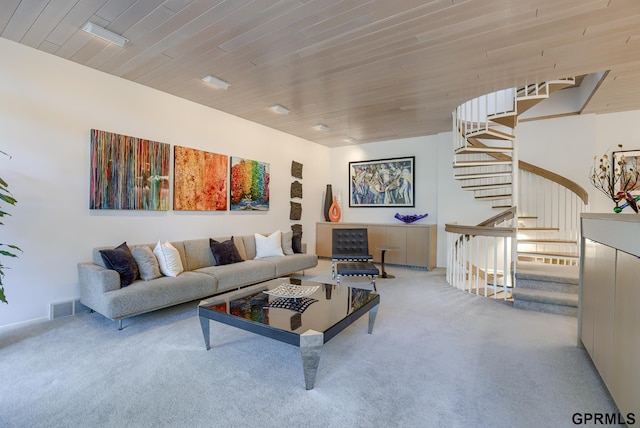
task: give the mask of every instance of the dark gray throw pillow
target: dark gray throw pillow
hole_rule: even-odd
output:
[[[240,255],[233,241],[233,236],[229,240],[221,242],[216,241],[210,238],[210,247],[215,260],[217,265],[225,265],[244,261]]]
[[[100,250],[101,255],[107,268],[117,271],[119,273],[122,287],[128,286],[139,277],[139,270],[131,251],[125,242],[119,246],[110,250]]]
[[[302,232],[294,232],[292,238],[292,248],[294,253],[302,253]]]

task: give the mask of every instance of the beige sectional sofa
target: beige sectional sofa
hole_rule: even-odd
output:
[[[305,270],[317,266],[317,255],[306,254],[306,246],[302,244],[302,253],[296,253],[279,256],[256,259],[256,247],[254,235],[232,237],[240,257],[245,261],[219,266],[211,250],[209,238],[181,241],[171,243],[179,253],[184,271],[174,277],[163,275],[157,278],[146,281],[139,279],[127,286],[122,286],[120,274],[106,266],[100,251],[113,247],[99,247],[93,249],[92,262],[78,263],[78,271],[82,304],[110,319],[119,320],[122,329],[122,319],[178,304],[208,297],[219,293]],[[230,237],[212,238],[217,242],[228,241]],[[144,244],[153,250],[157,244]]]

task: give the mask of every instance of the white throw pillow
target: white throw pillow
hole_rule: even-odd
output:
[[[267,237],[257,233],[254,234],[255,238],[256,248],[256,254],[255,259],[258,259],[268,257],[275,257],[277,256],[282,257],[284,256],[281,245],[281,231],[277,230]]]
[[[154,254],[158,260],[160,269],[163,275],[171,277],[175,277],[179,274],[184,271],[179,252],[176,248],[167,241],[161,242],[159,240],[154,249]]]

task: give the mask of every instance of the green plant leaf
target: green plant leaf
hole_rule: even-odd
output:
[[[1,301],[8,304],[8,300],[7,302],[6,297],[4,291],[4,287],[1,287],[0,285],[0,301]]]
[[[15,205],[17,202],[17,200],[11,196],[6,194],[0,193],[0,199],[12,205]]]

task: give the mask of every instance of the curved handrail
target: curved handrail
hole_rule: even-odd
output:
[[[556,173],[521,160],[519,160],[518,167],[522,170],[527,171],[540,176],[556,183],[568,189],[578,196],[582,200],[585,205],[588,205],[589,196],[587,191],[583,187],[571,180]],[[499,153],[486,153],[490,156],[497,160],[502,160],[504,161],[511,160],[510,156]],[[483,148],[487,146],[475,138],[469,138],[469,142],[475,147]]]
[[[588,205],[589,196],[587,191],[583,187],[571,180],[558,174],[524,161],[519,161],[518,165],[520,169],[530,172],[550,180],[568,189],[578,196],[582,200],[585,205]]]
[[[494,226],[502,221],[512,219],[516,217],[517,211],[516,207],[512,207],[478,224],[479,227],[486,226],[490,226],[490,225]]]

